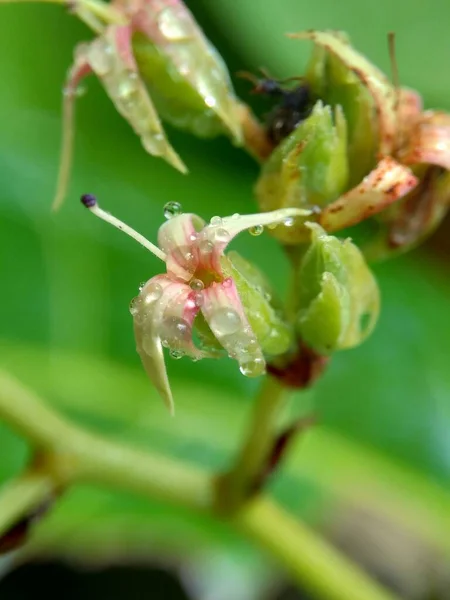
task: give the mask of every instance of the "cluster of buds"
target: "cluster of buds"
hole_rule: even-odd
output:
[[[262,210],[294,206],[316,210],[316,221],[329,233],[352,227],[349,233],[359,240],[365,256],[376,260],[398,251],[405,251],[423,240],[438,224],[450,206],[450,115],[439,111],[423,111],[420,96],[414,91],[392,84],[383,73],[352,48],[344,34],[330,31],[309,31],[289,36],[296,39],[310,39],[316,46],[302,84],[307,89],[312,110],[276,147],[264,165],[255,191]],[[288,230],[280,228],[273,233],[286,244],[297,244],[309,241],[309,234],[303,226]]]

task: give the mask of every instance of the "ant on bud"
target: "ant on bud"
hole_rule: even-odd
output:
[[[266,126],[267,136],[274,145],[277,145],[293,131],[298,125],[310,115],[313,105],[310,87],[302,77],[293,77],[281,80],[277,80],[271,77],[264,69],[260,69],[263,78],[261,79],[248,72],[240,72],[236,74],[240,77],[244,78],[252,82],[255,86],[250,93],[264,95],[279,99],[279,104],[266,116]],[[281,85],[293,81],[298,81],[302,83],[293,88],[285,88]]]

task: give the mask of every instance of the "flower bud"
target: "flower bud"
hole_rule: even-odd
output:
[[[378,287],[375,278],[367,265],[361,252],[349,239],[343,240],[330,236],[317,224],[307,223],[312,233],[312,242],[302,261],[299,276],[299,311],[297,323],[298,332],[303,340],[319,354],[326,355],[336,350],[355,347],[364,341],[370,334],[374,328],[378,317],[380,300]]]
[[[265,211],[293,206],[301,208],[324,207],[341,195],[346,188],[348,182],[347,137],[346,124],[341,108],[337,107],[333,110],[318,100],[310,116],[304,121],[276,148],[263,166],[261,175],[256,186],[256,194],[260,207]],[[301,221],[292,226],[287,223],[276,227],[273,234],[286,243],[297,243],[309,239],[309,233]]]
[[[238,117],[235,97],[227,68],[222,58],[203,33],[190,12],[181,0],[133,0],[127,4],[133,32],[132,43],[135,58],[140,72],[159,115],[166,121],[175,126],[201,137],[210,137],[225,133],[231,136],[236,143],[241,143],[241,130]]]

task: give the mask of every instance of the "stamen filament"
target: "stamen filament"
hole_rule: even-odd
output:
[[[85,207],[89,209],[90,211],[101,219],[107,222],[127,234],[160,259],[165,262],[167,258],[166,254],[158,247],[149,241],[143,236],[127,225],[112,215],[100,208],[95,197],[90,194],[86,194],[81,197],[81,201]]]

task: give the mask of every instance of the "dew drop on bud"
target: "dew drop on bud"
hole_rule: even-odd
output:
[[[292,227],[294,223],[294,218],[292,217],[286,217],[283,221],[284,226],[288,227]]]
[[[139,292],[140,290],[141,292],[144,287],[146,282],[141,282],[139,285]]]
[[[256,377],[265,373],[265,362],[263,358],[258,357],[246,362],[245,362],[240,365],[240,370],[243,375],[249,377]]]
[[[264,229],[265,228],[261,225],[255,225],[249,229],[249,233],[254,236],[258,236],[262,234]]]
[[[169,353],[169,354],[171,358],[176,360],[181,359],[184,355],[184,353],[182,351],[178,350],[171,350]]]
[[[163,213],[165,218],[167,219],[171,219],[171,218],[180,214],[182,210],[181,204],[177,202],[169,202],[164,205]]]
[[[204,285],[202,280],[193,278],[190,283],[190,285],[189,283],[191,289],[195,291],[200,291],[204,289]]]
[[[221,308],[211,315],[210,324],[211,328],[216,334],[221,336],[233,334],[239,330],[241,326],[241,319],[239,315],[235,310],[228,308]]]

